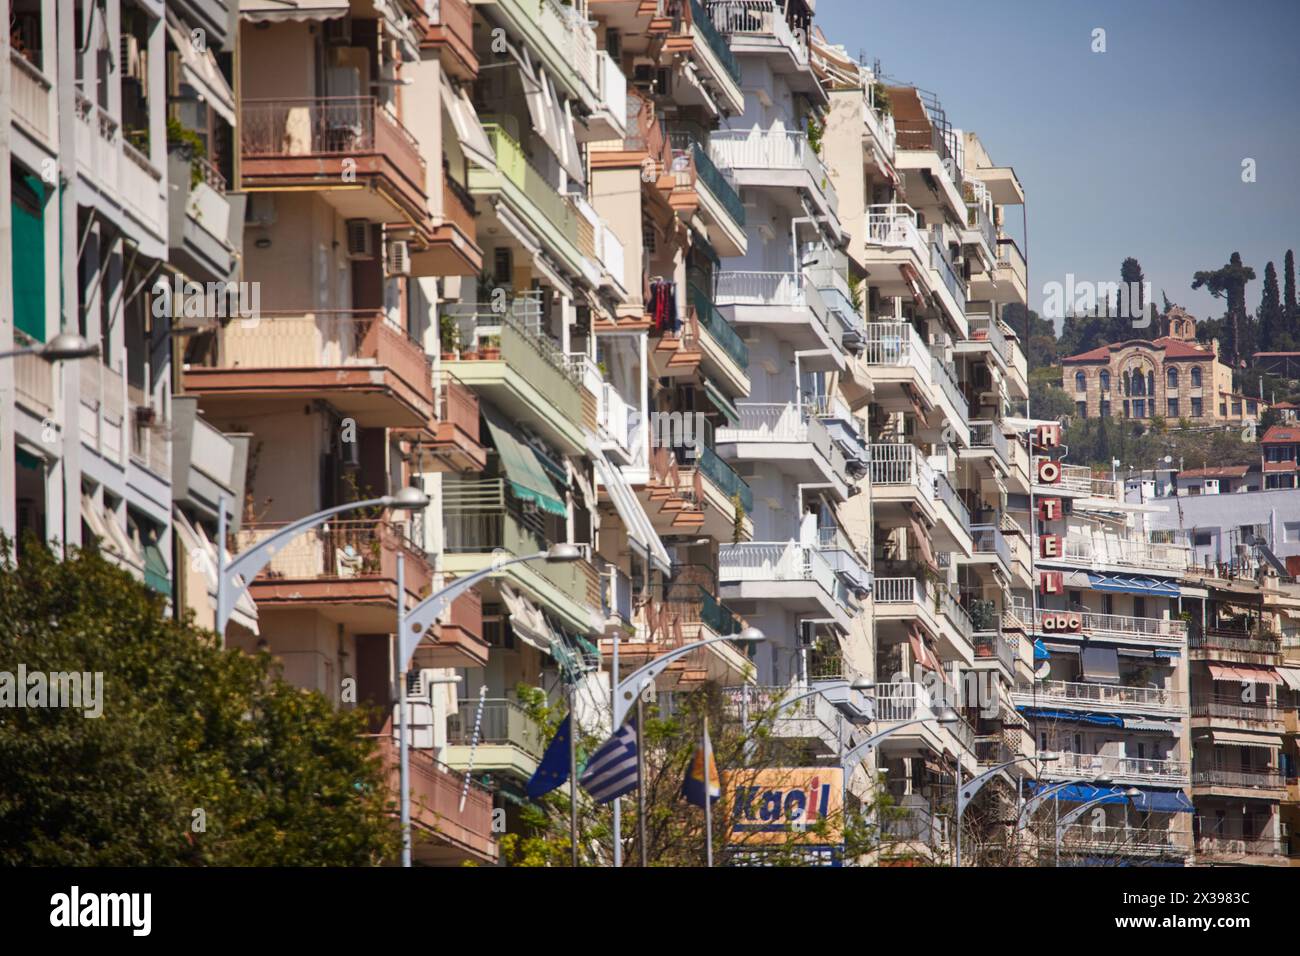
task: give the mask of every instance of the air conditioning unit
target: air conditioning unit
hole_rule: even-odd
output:
[[[358,260],[369,260],[374,258],[374,246],[373,235],[374,231],[369,221],[364,219],[350,219],[345,222],[347,255],[349,259]]]
[[[433,720],[434,716],[431,692],[432,671],[424,669],[417,672],[408,672],[406,693],[407,709],[407,728],[411,747],[415,749],[430,749],[434,747]],[[393,726],[397,727],[400,722],[400,713],[395,705],[393,711]]]
[[[409,244],[406,240],[390,240],[387,244],[387,254],[386,271],[389,276],[409,276],[411,271]]]
[[[248,194],[246,209],[246,223],[251,227],[268,228],[274,225],[276,221],[275,195],[271,193],[255,192]]]
[[[141,427],[145,427],[153,425],[156,420],[156,412],[153,407],[146,405],[140,405],[134,407],[134,419],[137,425]]]
[[[120,58],[119,69],[123,77],[139,80],[143,80],[140,59],[140,48],[138,38],[131,33],[123,33],[120,38]]]

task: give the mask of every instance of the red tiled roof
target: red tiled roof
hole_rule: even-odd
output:
[[[1138,339],[1104,345],[1088,351],[1063,358],[1062,362],[1078,362],[1108,360],[1111,353],[1135,343],[1146,345],[1165,352],[1165,359],[1180,359],[1184,358],[1205,359],[1214,357],[1211,350],[1190,345],[1180,340],[1166,336],[1150,341]]]
[[[1279,402],[1272,406],[1274,409],[1292,409],[1298,407],[1295,403],[1287,402]]]
[[[1246,465],[1209,467],[1185,470],[1178,473],[1177,478],[1240,478],[1245,476],[1249,470],[1250,466]]]
[[[1259,440],[1261,444],[1274,443],[1293,443],[1300,442],[1300,430],[1293,427],[1278,425],[1274,425],[1269,428]]]
[[[1254,357],[1300,357],[1300,351],[1266,351],[1253,353]]]

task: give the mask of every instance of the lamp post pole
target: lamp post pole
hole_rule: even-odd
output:
[[[1111,801],[1116,794],[1111,792],[1086,802],[1068,813],[1063,817],[1059,817],[1059,800],[1054,801],[1057,805],[1058,820],[1055,829],[1054,866],[1059,867],[1060,855],[1063,831],[1078,819],[1088,810],[1094,807]],[[1141,791],[1135,788],[1130,788],[1122,795],[1130,799],[1141,795]]]
[[[960,765],[958,771],[958,789],[956,803],[956,866],[961,867],[961,821],[966,807],[984,786],[1000,772],[1023,761],[1050,762],[1057,759],[1054,755],[1032,756],[1017,757],[999,764],[977,776],[963,786],[960,781]]]

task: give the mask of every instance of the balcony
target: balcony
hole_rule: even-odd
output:
[[[737,55],[764,55],[772,71],[785,76],[792,90],[817,95],[820,102],[825,100],[810,66],[808,39],[809,24],[796,28],[787,18],[782,4],[769,0],[707,0],[707,12],[715,28],[725,36],[732,51]]]
[[[499,17],[511,34],[526,41],[531,52],[540,59],[562,93],[579,99],[587,111],[595,110],[601,82],[597,74],[597,46],[595,33],[585,15],[554,0],[497,0],[493,7],[495,17]]]
[[[18,405],[40,420],[52,419],[55,407],[54,374],[55,365],[38,354],[23,354],[8,360],[13,371],[13,382]],[[15,327],[13,333],[15,350],[41,346],[39,342]]]
[[[975,754],[975,734],[964,718],[952,724],[940,725],[935,718],[938,705],[933,702],[927,686],[915,682],[879,683],[874,692],[876,722],[872,729],[874,734],[887,730],[892,726],[914,720],[925,721],[896,732],[878,745],[882,754],[912,755],[918,753],[955,753],[969,772],[974,773],[979,764]]]
[[[1178,715],[1185,706],[1186,697],[1182,692],[1161,688],[1135,687],[1054,680],[1036,681],[1033,690],[1019,688],[1013,692],[1013,699],[1017,706],[1045,706],[1057,708],[1167,715]]]
[[[334,520],[283,543],[265,569],[249,584],[249,592],[261,613],[274,608],[312,609],[358,633],[389,633],[394,629],[398,594],[396,576],[397,554],[404,554],[406,600],[412,604],[431,591],[432,572],[422,550],[411,544],[405,525],[389,519]],[[287,523],[245,522],[236,535],[237,551],[243,552],[283,529]]]
[[[819,290],[800,272],[726,271],[717,274],[714,302],[734,326],[767,326],[773,328],[796,349],[830,350],[827,368],[809,370],[829,370],[843,367],[844,359],[841,349],[842,327],[828,317],[828,310]]]
[[[536,513],[526,513],[509,498],[503,479],[453,480],[443,478],[443,569],[458,577],[474,573],[491,566],[500,550],[515,556],[531,555],[547,549],[551,543],[544,526],[546,520]],[[566,563],[533,562],[511,565],[500,574],[514,589],[523,591],[550,610],[568,629],[585,634],[602,630],[604,620],[598,620],[601,601],[599,576],[589,561]]]
[[[1023,305],[1028,302],[1027,283],[1027,268],[1025,260],[1014,240],[999,238],[997,246],[997,264],[993,275],[1000,289],[1007,288],[1015,295],[1013,300]]]
[[[937,514],[941,522],[946,524],[952,545],[966,557],[972,557],[974,548],[971,533],[971,519],[968,507],[957,493],[946,474],[935,473],[934,480],[935,497],[947,507],[937,509]]]
[[[858,550],[837,527],[824,527],[818,529],[818,550],[841,580],[860,598],[864,598],[873,588],[873,572],[860,556]]]
[[[720,382],[732,388],[736,394],[745,395],[750,392],[749,361],[749,349],[736,330],[722,315],[707,294],[693,283],[688,283],[688,300],[698,323],[697,344],[706,370]]]
[[[105,366],[99,361],[81,363],[80,373],[81,435],[83,443],[102,457],[125,465],[124,456],[127,450],[125,433],[126,425],[126,384],[121,373]]]
[[[739,419],[736,425],[716,429],[716,441],[728,459],[768,464],[803,481],[833,485],[841,500],[848,498],[848,467],[843,451],[832,439],[826,426],[808,408],[789,403],[737,402],[736,409]]]
[[[1078,616],[1082,620],[1080,633],[1086,640],[1101,640],[1136,645],[1175,648],[1182,646],[1187,634],[1187,622],[1179,619],[1152,618],[1100,613],[1084,610],[1070,610],[1070,614]],[[1033,612],[1034,633],[1042,635],[1043,631],[1044,616],[1060,614],[1058,609],[1038,607]],[[1029,613],[1027,607],[1022,613],[1028,619]]]
[[[619,646],[620,666],[624,674],[675,648],[716,637],[728,637],[739,633],[743,626],[740,618],[710,591],[696,584],[676,582],[654,588],[634,613],[633,623],[635,632],[630,641],[624,636]],[[727,641],[720,641],[690,653],[674,662],[657,681],[660,689],[688,689],[706,682],[728,685],[739,685],[753,680],[756,673],[745,646]],[[607,663],[611,660],[612,642],[602,641],[602,652]]]
[[[670,139],[672,150],[672,174],[675,179],[669,203],[681,214],[687,217],[698,211],[708,226],[709,240],[721,256],[743,256],[748,246],[744,230],[745,212],[730,171],[724,174],[715,163],[708,150],[689,134],[672,132]]]
[[[436,212],[436,220],[426,245],[412,253],[412,274],[422,276],[457,275],[475,274],[482,269],[482,251],[478,243],[477,206],[467,189],[444,171],[442,179],[441,201]]]
[[[929,349],[913,325],[907,322],[869,321],[862,328],[863,347],[858,360],[869,368],[875,401],[891,412],[914,412],[918,406],[928,409],[934,405],[931,395],[933,363]]]
[[[41,144],[52,149],[54,141],[52,133],[54,129],[52,82],[43,72],[16,50],[10,49],[10,98],[11,118],[18,123]]]
[[[442,67],[447,73],[463,81],[471,82],[478,76],[479,62],[473,47],[473,12],[469,0],[439,0],[436,4],[426,5],[429,15],[421,47],[437,49]]]
[[[1259,796],[1264,799],[1281,799],[1287,788],[1286,777],[1277,769],[1266,769],[1233,771],[1217,769],[1193,769],[1191,783],[1194,789],[1203,791],[1208,795]],[[1196,762],[1200,762],[1199,755]]]
[[[557,344],[543,332],[540,298],[521,294],[503,311],[494,311],[490,303],[452,303],[444,305],[444,314],[451,317],[457,325],[461,350],[455,359],[444,358],[442,364],[464,385],[497,406],[508,418],[529,424],[565,453],[580,454],[587,450],[583,431],[585,392],[581,374],[574,370]],[[483,349],[500,349],[497,354]],[[595,396],[587,396],[594,406]]]
[[[810,145],[806,133],[777,129],[755,130],[716,130],[710,136],[709,153],[715,163],[733,176],[739,186],[753,188],[798,189],[810,197],[819,214],[837,223],[838,199],[827,170],[821,158]]]
[[[217,521],[222,495],[230,502],[242,501],[247,452],[248,435],[226,435],[208,423],[197,414],[197,400],[192,396],[173,396],[171,404],[172,420],[172,497],[175,502],[186,505],[189,510],[211,521]]]
[[[184,370],[184,390],[204,396],[204,411],[237,413],[251,399],[325,400],[363,427],[421,428],[433,417],[432,369],[424,350],[381,312],[356,310],[262,311],[260,318],[233,319],[204,335],[212,345],[201,358],[207,364],[189,363]]]
[[[1091,780],[1101,776],[1109,776],[1115,785],[1137,785],[1186,786],[1190,781],[1187,761],[1173,759],[1155,759],[1061,752],[1055,761],[1042,763],[1039,767],[1039,777],[1048,780]]]
[[[468,861],[489,864],[497,863],[499,853],[493,827],[493,803],[491,794],[481,785],[448,768],[422,749],[409,750],[409,774],[414,860],[424,864],[454,865]],[[400,782],[397,747],[390,732],[375,738],[388,777],[389,789],[395,794],[399,792]]]
[[[435,668],[483,667],[488,664],[490,648],[484,635],[482,601],[477,589],[470,589],[457,596],[417,646],[414,653],[412,669]],[[451,584],[451,580],[443,580],[443,585]]]
[[[886,808],[880,814],[880,851],[883,857],[889,860],[896,860],[901,857],[917,856],[935,862],[947,858],[951,851],[951,832],[950,817],[943,815],[934,815],[927,806],[906,805]],[[924,798],[908,797],[904,800],[920,800]]]
[[[968,449],[960,449],[964,458],[988,461],[994,473],[1005,476],[1010,468],[1011,452],[1008,440],[1003,432],[1000,423],[991,421],[971,421],[970,426],[970,445]]]
[[[741,114],[744,110],[744,98],[740,88],[741,68],[725,37],[717,30],[700,0],[691,0],[687,3],[675,2],[670,6],[670,12],[681,11],[679,31],[668,36],[664,44],[664,52],[689,55],[697,70],[702,74],[708,96],[707,104],[713,113]],[[660,10],[666,5],[659,3]]]
[[[578,215],[571,201],[560,193],[556,185],[527,158],[521,145],[497,123],[484,122],[483,127],[492,145],[496,159],[496,168],[488,169],[475,165],[470,167],[468,184],[471,194],[484,199],[483,211],[489,211],[495,199],[504,201],[509,211],[522,220],[525,227],[568,269],[577,275],[585,275],[593,266],[577,245]]]
[[[936,227],[931,236],[929,255],[931,271],[937,276],[942,288],[947,294],[939,296],[954,326],[959,329],[964,338],[968,332],[968,325],[965,315],[967,292],[966,284],[959,275],[939,231]]]
[[[991,364],[1005,372],[1015,366],[1018,349],[1018,341],[1007,337],[1001,322],[988,314],[968,312],[969,338],[953,344],[957,351],[963,355],[986,356],[992,360]],[[1021,378],[1024,377],[1023,356],[1020,356]]]
[[[1063,830],[1061,842],[1061,854],[1080,854],[1102,861],[1137,857],[1152,858],[1184,858],[1191,855],[1191,836],[1187,832],[1167,828],[1126,826],[1095,826],[1091,822],[1067,825]]]
[[[1283,840],[1271,838],[1227,836],[1216,833],[1199,835],[1196,839],[1196,857],[1198,862],[1238,865],[1255,863],[1287,865],[1287,849]]]
[[[972,639],[976,660],[994,660],[1002,667],[1009,678],[1015,679],[1015,663],[1018,657],[1018,650],[1016,642],[997,631],[975,631]]]
[[[939,354],[940,350],[936,348],[932,358],[931,381],[940,386],[934,396],[938,399],[936,405],[943,413],[943,419],[950,427],[953,434],[949,442],[955,446],[960,447],[969,445],[969,405],[951,369],[952,365],[951,359]],[[933,428],[936,423],[931,420],[928,424]]]
[[[168,209],[169,260],[196,281],[228,282],[235,278],[238,248],[241,244],[243,221],[231,224],[231,209],[226,194],[226,181],[211,165],[179,148],[171,148],[168,155],[168,183],[171,193]]]
[[[636,492],[659,535],[696,534],[722,541],[732,539],[738,527],[741,539],[747,540],[752,534],[752,491],[744,480],[710,448],[701,444],[692,458],[687,456],[688,449],[673,450],[661,445],[651,449],[649,481]]]
[[[343,216],[385,223],[401,217],[426,238],[430,229],[425,164],[413,135],[374,96],[259,99],[246,97],[241,102],[240,146],[243,188],[257,190],[317,189]]]
[[[796,613],[823,612],[847,630],[849,597],[846,588],[825,556],[816,548],[789,542],[748,542],[719,545],[719,565],[718,578],[724,600],[777,600],[785,610]]]
[[[1244,703],[1239,696],[1226,695],[1196,694],[1189,710],[1193,727],[1239,729],[1280,735],[1286,732],[1285,711],[1268,701],[1257,703]]]
[[[1280,635],[1239,628],[1212,627],[1189,636],[1187,643],[1190,660],[1221,661],[1267,665],[1277,665],[1282,663],[1282,645]]]
[[[518,701],[501,698],[473,698],[460,702],[457,710],[447,717],[447,747],[442,756],[448,765],[456,770],[467,771],[472,767],[474,772],[506,775],[519,782],[526,782],[535,772],[545,747],[542,730]]]
[[[1033,459],[1033,481],[1035,494],[1044,495],[1060,495],[1107,498],[1115,498],[1115,483],[1107,478],[1095,478],[1089,465],[1060,465],[1061,473],[1059,480],[1054,483],[1044,483],[1038,478],[1040,464],[1047,459],[1036,455]]]
[[[723,692],[728,712],[748,724],[761,720],[768,725],[770,738],[795,744],[810,750],[817,756],[828,757],[838,754],[848,739],[852,725],[835,705],[821,694],[813,694],[798,700],[794,700],[812,688],[796,683],[789,686],[735,686],[725,688]],[[794,702],[782,704],[787,700]]]
[[[433,460],[426,465],[433,470],[460,473],[477,473],[485,468],[487,454],[480,433],[479,396],[445,368],[436,375],[434,394],[435,418],[418,441],[422,449],[431,453]]]
[[[941,659],[956,660],[969,667],[974,665],[976,655],[974,650],[975,630],[968,613],[947,590],[938,588],[925,579],[912,576],[876,576],[872,594],[881,643],[894,643],[909,640],[917,622],[928,633],[937,637]]]

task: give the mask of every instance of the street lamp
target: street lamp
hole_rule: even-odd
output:
[[[1054,865],[1059,867],[1059,862],[1063,831],[1089,809],[1108,801],[1115,795],[1111,792],[1086,802],[1060,819],[1055,828],[1055,840]],[[1142,795],[1142,791],[1131,786],[1123,792],[1123,796],[1132,799]]]
[[[411,867],[412,845],[410,818],[408,716],[408,704],[405,692],[408,668],[421,638],[457,597],[487,578],[512,565],[540,560],[556,563],[566,563],[582,560],[586,555],[581,546],[570,543],[556,543],[547,550],[529,555],[494,561],[489,567],[456,580],[418,603],[408,611],[405,607],[404,572],[404,555],[399,552],[397,558],[397,617],[398,653],[394,663],[400,697],[398,702],[399,722],[398,738],[399,758],[400,815],[402,837],[402,867]],[[571,724],[571,739],[576,730]],[[433,683],[453,682],[448,680],[440,680]]]
[[[1047,753],[1039,755],[1017,757],[997,765],[977,776],[964,785],[959,782],[956,803],[956,866],[961,867],[961,820],[966,807],[986,784],[1002,771],[1022,761],[1031,760],[1036,764],[1052,762],[1059,759],[1058,755]],[[959,777],[961,771],[958,765]]]
[[[98,344],[91,344],[82,336],[71,333],[60,333],[45,344],[0,353],[0,358],[6,358],[27,355],[37,355],[51,363],[67,360],[73,360],[98,356],[100,351]]]
[[[312,529],[339,513],[371,507],[381,507],[402,510],[418,510],[428,506],[429,498],[419,489],[407,486],[399,490],[396,494],[332,507],[293,522],[227,562],[225,556],[227,525],[226,495],[220,496],[219,505],[217,549],[217,603],[215,629],[224,641],[225,629],[240,594],[247,590],[248,585],[288,541],[305,531]]]
[[[639,704],[642,692],[673,661],[708,645],[725,641],[750,644],[762,642],[767,639],[761,630],[749,625],[736,635],[713,637],[683,645],[655,658],[633,672],[625,679],[619,681],[616,669],[613,675],[616,684],[612,692],[612,729],[617,732],[634,704]],[[613,806],[613,831],[614,867],[622,866],[621,825],[621,809],[619,800],[615,798]],[[645,853],[644,824],[644,812],[639,815],[642,853]],[[708,787],[708,767],[705,771],[705,806],[709,810]],[[617,666],[617,650],[619,637],[613,636],[615,668]],[[638,754],[644,754],[642,744],[638,742]],[[640,788],[641,767],[639,763],[638,770],[638,783]],[[638,734],[642,728],[638,721]]]

